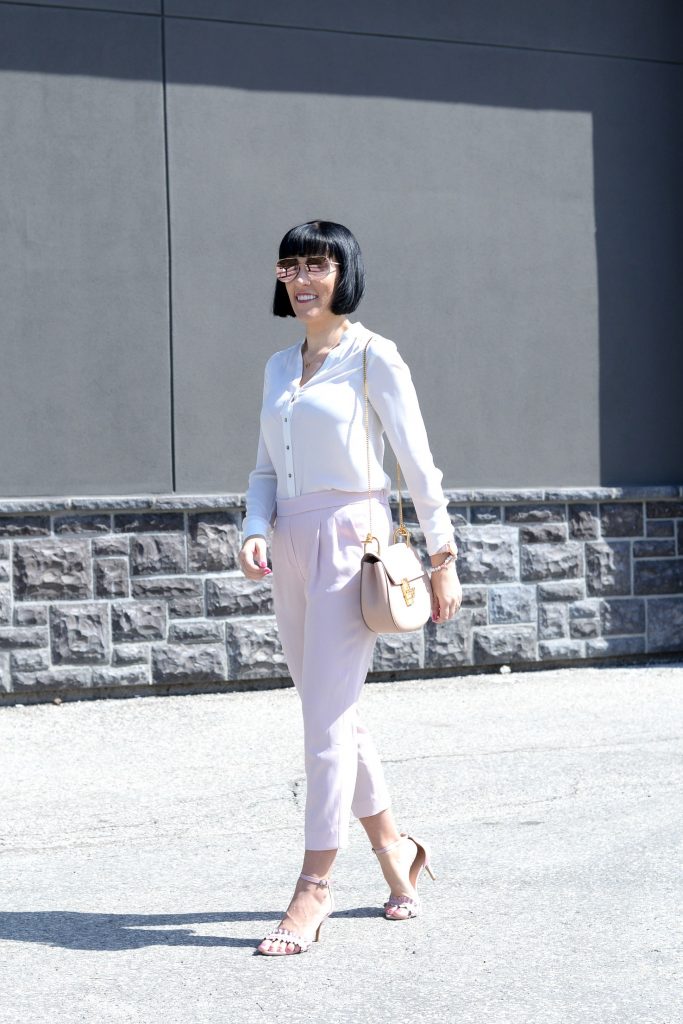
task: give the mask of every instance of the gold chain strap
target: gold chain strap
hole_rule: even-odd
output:
[[[367,385],[367,349],[373,336],[371,336],[364,349],[363,358],[364,404],[364,411],[366,438],[366,451],[368,482],[369,520],[369,529],[364,546],[371,543],[374,538],[372,532],[372,510],[370,476],[369,431],[369,407]],[[394,539],[398,533],[405,538],[407,544],[410,540],[410,534],[404,525],[403,516],[400,477],[400,467],[397,457],[397,485],[399,505],[399,525],[394,532]]]

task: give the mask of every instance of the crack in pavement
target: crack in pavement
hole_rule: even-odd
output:
[[[438,753],[409,755],[392,759],[382,758],[383,764],[398,764],[413,761],[425,761],[441,759],[462,758],[473,756],[497,756],[503,754],[565,752],[576,752],[584,750],[600,750],[607,751],[624,747],[636,747],[669,742],[683,741],[683,736],[674,735],[649,739],[640,739],[617,741],[606,743],[583,744],[556,746],[538,746],[493,749],[483,748],[471,748],[458,752],[442,752]]]

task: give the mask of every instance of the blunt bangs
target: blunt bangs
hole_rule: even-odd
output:
[[[351,232],[343,225],[333,222],[317,220],[299,225],[289,230],[279,245],[279,257],[323,255],[339,263],[338,277],[330,309],[335,315],[347,315],[355,310],[360,302],[365,290],[365,274],[361,251],[357,241]],[[273,303],[273,314],[280,317],[295,316],[284,282],[276,281]]]

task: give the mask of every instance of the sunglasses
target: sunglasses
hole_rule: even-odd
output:
[[[310,256],[303,258],[292,257],[280,259],[276,263],[276,276],[279,281],[292,281],[298,277],[300,266],[304,266],[307,273],[311,278],[324,278],[330,274],[333,266],[341,266],[338,262],[332,261],[324,256]]]

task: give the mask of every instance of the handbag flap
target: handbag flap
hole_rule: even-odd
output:
[[[401,542],[388,545],[380,552],[379,557],[385,567],[387,573],[393,585],[399,585],[403,579],[414,580],[424,575],[425,570],[413,550],[406,543]]]

